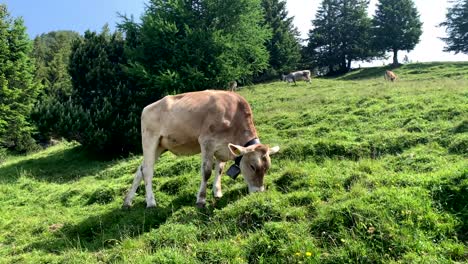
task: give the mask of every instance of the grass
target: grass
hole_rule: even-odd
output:
[[[383,82],[383,68],[360,69],[336,79],[317,78],[309,85],[302,82],[295,86],[277,82],[244,88],[240,92],[251,104],[262,142],[281,146],[280,152],[272,158],[272,167],[266,179],[267,192],[248,195],[246,185],[240,177],[235,181],[223,176],[224,197],[217,201],[209,193],[207,209],[195,208],[195,197],[199,183],[199,156],[176,158],[167,152],[156,166],[154,189],[158,206],[155,210],[145,210],[144,187],[138,190],[133,209],[123,211],[120,206],[141,158],[137,156],[104,162],[89,155],[76,144],[64,143],[29,156],[19,157],[4,156],[0,169],[0,263],[282,263],[468,263],[468,63],[427,63],[406,65],[394,70],[399,77],[396,83]]]

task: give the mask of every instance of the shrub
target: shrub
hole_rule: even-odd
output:
[[[125,43],[119,31],[112,34],[105,28],[101,34],[87,31],[82,39],[77,39],[73,42],[69,70],[73,86],[71,97],[66,100],[55,97],[47,98],[39,105],[35,115],[35,119],[40,130],[49,136],[63,137],[69,140],[76,140],[88,149],[108,155],[113,156],[139,150],[140,143],[139,130],[139,118],[142,108],[153,100],[159,97],[153,90],[150,97],[148,91],[139,87],[126,71],[127,58],[124,52]]]

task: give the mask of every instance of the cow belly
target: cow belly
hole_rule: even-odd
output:
[[[171,152],[176,155],[194,155],[200,153],[200,147],[199,143],[197,139],[189,139],[181,137],[172,136],[168,135],[170,136],[162,136],[160,142],[160,146],[165,149],[169,150]]]

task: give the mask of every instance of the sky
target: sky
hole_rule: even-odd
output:
[[[0,0],[0,3],[5,3],[13,17],[23,17],[31,39],[40,34],[55,30],[72,30],[81,33],[87,30],[99,31],[107,23],[112,30],[121,20],[117,14],[133,15],[137,20],[144,11],[146,0],[81,0],[77,1],[63,0]],[[444,42],[438,38],[446,36],[444,28],[437,27],[445,18],[447,8],[450,4],[448,0],[413,0],[420,14],[423,25],[423,34],[420,42],[411,53],[400,52],[399,57],[400,62],[406,54],[411,62],[439,61],[468,61],[468,55],[448,53],[443,52]],[[320,0],[287,0],[287,7],[289,15],[294,17],[294,23],[301,33],[301,38],[307,38],[308,31],[312,28],[312,20],[315,16]],[[379,65],[390,62],[391,57],[387,60],[374,61],[370,64],[362,62],[362,66]],[[375,11],[377,0],[370,0],[369,13],[371,17]]]

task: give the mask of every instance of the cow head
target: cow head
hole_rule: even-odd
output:
[[[277,153],[279,151],[279,147],[277,146],[270,148],[268,146],[261,144],[257,144],[246,147],[238,146],[240,145],[229,144],[229,149],[233,155],[237,157],[242,156],[239,166],[244,179],[248,185],[249,191],[250,193],[260,191],[260,192],[264,191],[264,177],[271,165],[270,155]]]

